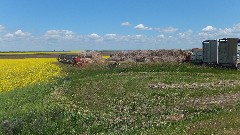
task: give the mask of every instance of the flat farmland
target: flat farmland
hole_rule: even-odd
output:
[[[240,84],[239,71],[235,70],[216,68],[194,65],[187,63],[123,63],[113,68],[109,68],[108,63],[96,64],[90,64],[81,68],[70,65],[58,63],[54,61],[47,63],[52,64],[60,69],[58,71],[59,75],[54,77],[53,80],[30,84],[4,91],[0,93],[0,118],[1,134],[235,134],[239,133],[240,119],[239,115],[240,109]],[[43,74],[51,70],[45,70]],[[36,64],[40,59],[36,59]],[[33,76],[32,80],[37,78]],[[28,70],[22,72],[30,72]]]
[[[16,59],[33,58],[56,58],[61,54],[76,55],[80,54],[80,51],[64,51],[66,52],[62,51],[64,52],[0,52],[0,59]],[[115,52],[116,51],[101,51],[97,52],[97,53],[101,54],[104,59],[105,59],[109,58],[111,54]]]
[[[77,54],[80,52],[74,52],[68,51],[70,52],[0,52],[0,59],[15,59],[20,58],[18,59],[29,58],[56,58],[59,56],[57,55],[64,54]]]

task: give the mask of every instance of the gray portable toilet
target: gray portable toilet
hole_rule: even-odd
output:
[[[218,64],[218,41],[216,40],[206,40],[202,42],[203,50],[203,63],[208,64]]]
[[[237,67],[239,62],[238,55],[239,55],[238,52],[239,47],[238,49],[238,47],[239,43],[238,45],[239,39],[237,38],[222,38],[224,39],[219,39],[219,44],[218,55],[219,61],[218,61],[220,65],[227,66],[233,66]]]

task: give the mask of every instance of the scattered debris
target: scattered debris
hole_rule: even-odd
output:
[[[84,57],[86,57],[88,59],[89,63],[104,63],[105,61],[105,59],[103,59],[101,53],[96,51],[86,51],[88,52],[83,52],[79,55],[84,55]]]
[[[117,61],[134,62],[182,62],[186,61],[187,57],[188,57],[188,53],[181,50],[139,50],[135,51],[123,51],[115,52],[115,53],[110,55],[110,58],[107,59],[110,61]]]
[[[57,59],[59,62],[69,64],[77,65],[81,67],[82,66],[84,66],[88,64],[89,63],[104,63],[105,61],[105,59],[103,59],[100,53],[95,51],[87,51],[89,52],[84,51],[82,52],[81,53],[72,55],[73,54],[60,54]]]

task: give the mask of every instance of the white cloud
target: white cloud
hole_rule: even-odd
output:
[[[19,36],[24,36],[29,35],[29,33],[25,33],[21,31],[23,30],[17,30],[14,34],[14,35]]]
[[[161,28],[153,28],[153,30],[155,30],[159,32],[161,32]]]
[[[75,33],[71,31],[67,30],[48,30],[44,35],[45,39],[73,39],[75,37]]]
[[[74,35],[74,32],[67,30],[50,30],[45,33],[48,35]]]
[[[116,37],[118,35],[114,34],[105,34],[106,37]]]
[[[20,39],[25,39],[23,38],[29,39],[27,38],[31,37],[31,33],[27,32],[23,32],[22,30],[17,30],[16,32],[12,33],[8,33],[4,35],[2,39],[4,40],[8,40],[9,42],[9,40]]]
[[[152,30],[151,32],[149,31],[145,34],[143,33],[147,31],[142,31],[138,34],[129,35],[110,33],[104,34],[102,35],[94,33],[90,34],[80,35],[75,34],[73,31],[67,30],[48,30],[41,36],[36,37],[31,35],[31,33],[26,32],[20,29],[13,32],[8,32],[4,27],[0,25],[0,29],[2,29],[0,36],[1,44],[7,45],[1,48],[5,49],[10,48],[11,47],[6,47],[12,45],[12,49],[18,45],[19,49],[33,48],[34,49],[38,48],[42,49],[55,50],[59,49],[59,50],[90,49],[119,49],[164,49],[183,48],[187,49],[197,47],[201,47],[201,41],[208,39],[218,39],[226,37],[240,37],[240,23],[226,28],[215,28],[209,25],[194,32],[191,29],[186,31],[181,31],[177,28],[171,27],[160,27],[162,28],[148,26],[148,27],[143,24],[133,25],[130,27],[140,30]],[[23,45],[19,47],[21,43]],[[146,35],[150,33],[150,35]]]
[[[218,35],[228,35],[232,33],[232,28],[228,28],[222,29],[220,27],[220,29],[213,33],[211,34]]]
[[[167,33],[172,33],[178,31],[178,28],[169,27],[161,30],[159,31]]]
[[[177,28],[160,29],[160,28],[147,27],[142,24],[135,26],[136,29],[151,30],[155,31],[156,36],[154,34],[150,36],[142,33],[142,35],[138,34],[128,35],[121,35],[113,33],[109,33],[101,35],[95,33],[82,35],[76,35],[73,31],[67,30],[50,30],[46,31],[43,35],[39,36],[32,36],[32,34],[24,31],[20,29],[13,32],[9,32],[4,30],[4,33],[0,33],[1,43],[7,44],[2,48],[5,50],[20,50],[59,50],[94,49],[123,49],[158,49],[179,48],[183,47],[179,45],[185,46],[187,44],[180,44],[181,42],[185,42],[185,40],[178,41],[175,39],[182,37],[187,36],[188,32],[179,32],[179,35],[175,34],[167,33],[157,33],[159,30],[167,32],[172,31]],[[238,29],[237,25],[235,29]],[[179,43],[175,43],[176,41]]]
[[[31,33],[27,32],[23,32],[22,30],[16,30],[18,31],[14,32],[14,36],[17,37],[24,37],[31,36]]]
[[[107,40],[117,40],[119,37],[115,34],[105,34],[104,39]]]
[[[220,28],[218,29],[211,26],[208,26],[202,29],[202,32],[198,33],[198,36],[202,39],[216,39],[228,37],[239,37],[240,35],[240,24],[236,24],[231,27],[229,28]]]
[[[14,38],[14,34],[8,33],[4,35],[4,38],[11,39],[9,38]]]
[[[143,35],[134,35],[137,37],[143,37]]]
[[[0,25],[0,32],[1,32],[6,28],[4,26]]]
[[[139,24],[137,25],[133,28],[140,30],[152,30],[165,33],[173,33],[179,30],[177,29],[179,28],[169,27],[165,28],[151,27],[144,26],[144,24]]]
[[[235,24],[231,30],[232,33],[240,33],[240,24],[236,24],[236,26]]]
[[[87,36],[93,39],[98,39],[102,37],[98,35],[99,34],[93,33]]]
[[[114,39],[115,42],[127,44],[131,44],[132,43],[133,44],[138,43],[142,42],[141,43],[145,42],[148,38],[147,36],[141,35],[117,35]]]
[[[133,25],[129,22],[124,22],[120,24],[123,26],[129,26]]]
[[[147,27],[142,24],[139,24],[134,27],[135,29],[144,30],[152,30],[152,28]]]
[[[83,40],[86,42],[92,43],[93,42],[99,42],[97,43],[104,41],[104,35],[103,37],[95,33],[94,33],[87,35],[83,35]]]
[[[204,37],[210,36],[212,34],[202,32],[198,34],[199,36]]]
[[[150,37],[143,35],[132,35],[132,38],[138,40],[145,41]]]
[[[183,39],[187,39],[191,37],[193,32],[191,31],[193,30],[188,30],[188,31],[176,34],[179,36],[179,37]]]
[[[165,35],[162,34],[157,36],[159,38],[163,38],[161,39],[165,38]]]
[[[204,32],[211,32],[216,30],[217,29],[212,26],[207,26],[201,30]]]

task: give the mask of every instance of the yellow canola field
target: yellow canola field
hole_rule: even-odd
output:
[[[102,56],[103,59],[107,59],[111,57],[109,56]]]
[[[52,80],[53,78],[61,75],[61,68],[52,62],[54,62],[58,61],[54,58],[29,58],[27,59],[0,59],[0,92],[12,90],[16,88],[20,88],[31,84],[43,82],[48,82]]]

